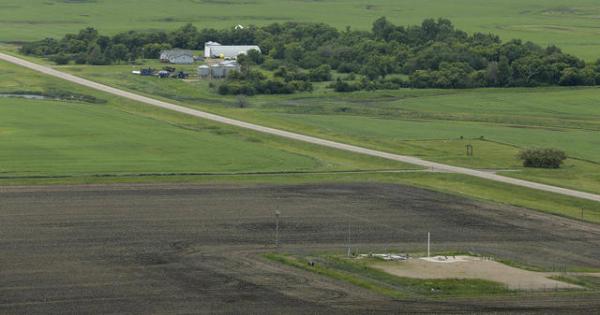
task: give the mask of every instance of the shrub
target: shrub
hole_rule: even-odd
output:
[[[274,70],[284,65],[284,63],[283,61],[270,58],[266,58],[264,62],[263,63],[263,68],[265,68],[267,70]]]
[[[218,93],[222,95],[239,95],[241,94],[249,96],[256,94],[256,90],[250,83],[239,81],[229,81],[221,84],[218,89]]]
[[[43,95],[53,98],[64,100],[68,100],[98,104],[104,104],[108,102],[103,99],[99,99],[95,97],[90,95],[80,94],[68,91],[50,88]]]
[[[245,95],[241,94],[238,94],[236,100],[237,106],[240,108],[247,108],[249,105],[249,103]]]
[[[526,149],[519,153],[518,158],[522,160],[524,167],[543,168],[559,168],[563,162],[567,157],[564,151],[559,150],[550,148],[544,148],[542,149]]]
[[[74,56],[74,60],[76,64],[81,65],[86,64],[87,60],[87,55],[84,53],[79,53],[81,54],[77,54]]]
[[[336,92],[351,92],[355,91],[360,90],[360,87],[355,84],[344,81],[339,78],[334,82],[336,83],[332,83],[329,87],[333,88]]]
[[[308,75],[310,79],[310,81],[317,82],[330,81],[332,78],[331,72],[331,68],[330,66],[325,64],[318,67],[310,70]]]
[[[70,61],[70,57],[64,54],[60,53],[51,57],[50,59],[58,65],[65,65],[69,63]]]
[[[359,65],[355,63],[351,63],[345,62],[346,63],[342,63],[338,66],[337,71],[341,73],[355,73],[359,71],[360,67]]]
[[[254,63],[258,65],[260,65],[264,63],[265,59],[264,55],[261,54],[258,50],[252,49],[247,52],[247,57]]]
[[[301,91],[311,92],[313,89],[313,87],[311,83],[306,81],[299,80],[295,80],[293,81],[289,81],[288,84],[291,88],[292,87],[294,91]]]

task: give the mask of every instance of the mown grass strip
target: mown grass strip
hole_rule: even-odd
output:
[[[566,273],[550,277],[552,279],[572,284],[577,285],[590,290],[600,290],[600,277],[595,276],[583,275],[574,275]]]
[[[309,265],[309,259],[274,253],[267,253],[263,257],[277,262],[347,282],[396,299],[411,298],[430,298],[467,297],[475,297],[515,293],[508,289],[502,284],[486,280],[472,279],[417,279],[393,276],[387,273],[370,267],[364,262],[351,261],[348,259],[335,256],[319,256],[314,258],[315,266]]]

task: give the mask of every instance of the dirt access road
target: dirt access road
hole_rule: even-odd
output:
[[[49,75],[91,88],[151,105],[226,124],[296,140],[347,151],[403,162],[424,167],[429,169],[462,174],[519,186],[600,202],[600,195],[589,193],[528,181],[498,175],[493,173],[427,161],[416,157],[394,154],[346,144],[258,125],[245,122],[161,101],[126,91],[88,80],[41,65],[30,62],[4,53],[0,53],[0,59],[15,64]]]
[[[483,203],[408,186],[376,184],[308,185],[271,186],[145,185],[0,187],[0,314],[160,314],[235,313],[258,314],[338,314],[411,313],[506,312],[590,314],[600,308],[600,293],[575,294],[536,293],[531,296],[506,296],[481,299],[400,301],[387,298],[348,284],[268,261],[259,254],[274,251],[275,210],[281,212],[280,236],[282,252],[304,254],[319,252],[344,253],[349,223],[354,247],[364,252],[388,249],[403,252],[425,251],[428,230],[432,232],[432,251],[470,251],[547,267],[574,266],[600,268],[600,226],[508,206]]]

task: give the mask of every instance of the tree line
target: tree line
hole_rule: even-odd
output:
[[[155,31],[132,31],[120,33],[111,37],[100,35],[94,28],[87,28],[76,34],[67,34],[61,39],[50,39],[24,44],[21,50],[24,54],[49,57],[57,63],[75,63],[100,65],[121,62],[129,62],[141,58],[157,58],[161,50],[173,47],[188,49],[202,50],[206,41],[216,41],[222,44],[257,44],[263,53],[240,58],[245,73],[228,78],[219,92],[229,94],[243,90],[249,93],[289,93],[299,90],[311,90],[310,82],[327,81],[332,79],[331,70],[341,74],[329,86],[340,92],[366,89],[423,88],[527,87],[560,85],[571,86],[600,84],[600,66],[599,62],[589,63],[565,53],[555,46],[544,47],[517,39],[504,42],[494,34],[475,33],[469,34],[454,27],[449,19],[426,19],[420,25],[398,26],[381,17],[374,22],[371,31],[354,30],[348,27],[342,31],[322,23],[275,23],[260,27],[251,26],[243,29],[199,29],[189,24],[171,32]],[[261,77],[260,70],[273,71],[273,78]]]

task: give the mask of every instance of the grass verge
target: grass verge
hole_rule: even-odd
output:
[[[394,276],[370,267],[365,263],[335,256],[318,256],[310,259],[274,253],[268,253],[263,256],[270,260],[326,276],[338,280],[344,281],[352,284],[396,299],[417,298],[427,298],[474,297],[514,293],[502,284],[490,281],[474,279],[414,279]],[[311,260],[315,262],[314,266],[308,265]]]

